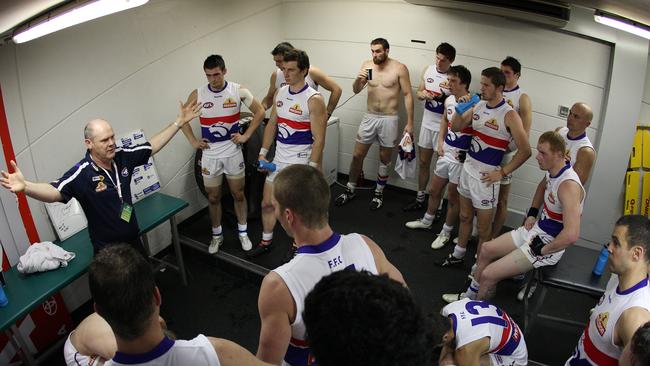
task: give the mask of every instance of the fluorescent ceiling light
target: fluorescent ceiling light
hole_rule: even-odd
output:
[[[594,18],[596,22],[628,32],[647,39],[650,39],[650,27],[640,23],[635,22],[629,19],[610,14],[597,10],[594,14]]]
[[[69,27],[117,12],[140,6],[148,2],[148,0],[96,0],[70,10],[55,16],[14,35],[13,40],[16,43],[23,43],[40,37]]]

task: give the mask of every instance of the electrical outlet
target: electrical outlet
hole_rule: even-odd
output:
[[[561,105],[559,105],[558,108],[558,116],[561,117],[565,118],[568,117],[570,109],[569,107]]]

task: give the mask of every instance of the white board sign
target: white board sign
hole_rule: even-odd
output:
[[[45,203],[45,206],[51,221],[57,233],[59,240],[63,241],[87,227],[87,220],[83,211],[78,201],[73,197],[69,202],[64,204],[59,202],[51,203]]]

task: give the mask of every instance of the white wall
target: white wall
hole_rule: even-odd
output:
[[[34,181],[48,181],[57,179],[84,155],[82,131],[87,120],[99,116],[111,122],[117,135],[142,127],[149,138],[175,119],[179,100],[185,100],[191,90],[206,82],[202,67],[205,57],[216,52],[225,57],[228,73],[226,77],[249,87],[256,96],[264,96],[268,83],[268,76],[275,67],[268,52],[281,40],[280,13],[279,1],[251,0],[236,2],[201,0],[152,0],[145,6],[83,24],[22,45],[7,44],[0,47],[0,82],[17,161],[27,178]],[[193,150],[180,132],[155,158],[163,192],[190,201],[190,207],[179,214],[180,221],[206,206],[206,202],[196,188],[193,171]],[[55,238],[43,204],[30,199],[30,207],[42,241]],[[23,252],[28,244],[19,220],[19,224],[10,226],[22,236],[14,252]],[[2,190],[2,204],[15,210],[12,195]],[[158,242],[169,243],[169,236],[159,232]],[[74,299],[70,307],[76,308]],[[4,159],[0,168],[5,169]]]
[[[370,58],[370,40],[377,37],[385,37],[391,43],[390,56],[404,63],[409,69],[413,90],[417,90],[422,70],[435,59],[435,46],[445,41],[455,46],[457,53],[455,64],[464,65],[472,71],[472,90],[478,90],[481,69],[499,65],[501,60],[510,55],[519,59],[523,66],[520,86],[531,96],[533,107],[533,121],[530,142],[534,148],[541,133],[566,124],[565,119],[557,116],[559,105],[570,106],[577,101],[587,102],[596,111],[594,121],[588,133],[594,142],[598,132],[609,71],[611,46],[606,44],[497,17],[390,1],[287,1],[282,6],[294,15],[294,21],[284,23],[286,38],[296,46],[307,50],[314,63],[333,76],[343,87],[342,101],[352,95],[351,85],[363,60]],[[341,119],[339,158],[339,171],[348,173],[358,126],[366,106],[366,90],[335,112]],[[537,184],[543,175],[532,158],[515,172],[510,199],[510,210],[526,212]],[[374,179],[378,165],[377,147],[373,146],[364,165],[365,178]],[[388,183],[417,190],[417,179],[402,180],[394,173]],[[419,133],[423,104],[416,99],[415,116],[416,133]],[[319,22],[337,26],[325,27],[313,27],[313,14],[318,14]],[[424,40],[427,44],[412,43],[411,39]],[[402,110],[401,126],[405,123],[405,114]]]
[[[650,125],[650,56],[649,54],[648,63],[648,68],[646,72],[644,91],[643,95],[641,108],[639,120],[639,123],[645,125]]]

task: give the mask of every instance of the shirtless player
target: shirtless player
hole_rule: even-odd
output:
[[[344,205],[355,197],[356,183],[363,166],[363,162],[373,142],[377,141],[379,145],[379,157],[380,161],[375,192],[370,204],[370,210],[379,209],[383,204],[383,190],[389,177],[389,168],[392,151],[397,143],[398,133],[398,121],[399,95],[403,94],[407,116],[407,120],[403,134],[413,134],[413,98],[408,70],[406,66],[398,61],[388,57],[389,51],[389,42],[382,38],[376,38],[371,43],[372,60],[363,61],[359,74],[353,84],[353,93],[359,93],[368,83],[367,111],[359,127],[357,138],[349,171],[349,179],[346,191],[337,197],[335,203],[338,206]],[[371,75],[367,72],[371,69]]]

